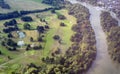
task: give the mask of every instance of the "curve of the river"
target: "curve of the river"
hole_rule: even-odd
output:
[[[93,29],[95,33],[96,39],[97,54],[96,59],[93,64],[92,66],[87,73],[88,74],[120,74],[120,68],[115,64],[114,63],[111,59],[108,53],[107,47],[108,49],[106,38],[106,36],[104,32],[100,23],[100,17],[101,11],[102,9],[98,7],[95,7],[91,5],[84,3],[78,2],[75,0],[68,0],[72,3],[79,3],[84,6],[88,8],[91,15],[90,17],[90,21]]]

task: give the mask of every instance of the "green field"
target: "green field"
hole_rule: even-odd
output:
[[[14,11],[19,10],[17,11],[22,10],[33,10],[42,9],[46,8],[51,7],[51,6],[44,4],[41,3],[42,0],[6,0],[7,4],[9,4],[11,8],[12,9],[4,9],[0,8],[0,13],[5,13]]]
[[[68,11],[65,9],[61,9],[63,10],[57,10],[56,12],[65,16],[66,18],[65,20],[61,20],[57,18],[57,14],[54,14],[49,11],[47,12],[31,14],[30,14],[26,16],[30,16],[34,19],[33,20],[32,22],[27,22],[28,23],[31,25],[32,29],[36,29],[37,26],[43,26],[47,24],[45,23],[40,21],[41,18],[45,20],[48,24],[50,28],[50,29],[46,31],[43,35],[45,36],[44,39],[47,42],[42,43],[36,42],[32,42],[29,40],[31,36],[32,38],[33,36],[34,40],[38,40],[37,39],[39,35],[36,30],[24,30],[24,25],[26,22],[22,22],[20,18],[16,18],[17,22],[18,22],[18,26],[22,32],[25,32],[26,36],[26,37],[22,39],[25,41],[25,44],[41,44],[43,47],[43,49],[39,50],[35,50],[25,51],[26,46],[23,46],[21,50],[20,48],[18,53],[18,51],[10,51],[5,47],[1,45],[0,44],[0,49],[3,54],[0,59],[0,74],[4,73],[11,74],[11,72],[16,71],[22,71],[22,68],[26,65],[32,62],[34,63],[41,64],[40,61],[42,57],[50,56],[51,53],[57,50],[57,48],[60,48],[61,50],[61,55],[64,55],[65,51],[69,48],[72,43],[70,40],[71,36],[75,33],[71,30],[71,28],[75,23],[76,25],[76,18],[68,14]],[[7,38],[7,34],[3,33],[2,31],[4,27],[3,24],[5,21],[9,21],[10,20],[6,20],[4,21],[0,21],[0,32],[1,30],[0,36],[6,38]],[[62,40],[62,42],[65,44],[59,44],[59,42],[53,39],[54,34],[55,35],[59,35]],[[60,24],[61,22],[66,24],[66,26],[64,27],[60,26]],[[44,8],[49,6],[42,4],[41,4],[39,4],[43,6],[39,9]],[[20,39],[18,38],[11,38],[16,42]],[[36,3],[38,3],[42,1],[36,0],[33,1]],[[16,7],[12,9],[19,9]],[[8,55],[11,58],[10,60],[8,57]],[[38,16],[40,17],[35,17]]]

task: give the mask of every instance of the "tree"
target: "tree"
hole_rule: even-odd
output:
[[[63,20],[67,19],[66,18],[64,15],[60,14],[57,15],[58,19]]]
[[[44,0],[41,2],[47,4],[58,7],[63,7],[64,5],[64,1],[66,0]]]
[[[15,47],[13,47],[14,52],[16,50],[18,49]]]
[[[53,14],[56,13],[55,9],[52,9],[51,11]]]
[[[66,26],[66,24],[62,22],[61,21],[60,26]]]
[[[16,51],[17,50],[16,47],[8,47],[8,50],[11,51]]]
[[[54,53],[56,54],[60,54],[61,50],[62,49],[58,48],[57,49]]]
[[[18,44],[11,39],[8,39],[7,41],[7,45],[12,47],[16,47],[17,45]]]
[[[40,37],[42,36],[38,37],[38,41],[41,42],[43,42],[44,41],[42,37]]]
[[[3,29],[3,32],[7,33],[11,33],[10,32],[19,30],[18,27],[10,27]]]
[[[33,49],[35,50],[42,49],[42,46],[40,45],[38,46],[34,46]]]
[[[0,0],[0,7],[4,9],[10,9],[10,7],[4,0]]]
[[[45,29],[49,29],[49,26],[47,25],[45,25]]]
[[[29,30],[31,30],[31,25],[27,23],[24,24],[24,29]]]
[[[58,35],[54,35],[53,38],[55,40],[59,40],[60,38],[60,36]]]
[[[10,32],[8,35],[8,38],[12,38],[13,36]]]
[[[25,16],[20,19],[25,22],[29,22],[33,21],[32,17],[28,16]]]
[[[14,12],[5,13],[0,15],[0,20],[2,20],[14,18],[20,17],[20,13],[18,11],[14,11]]]
[[[0,53],[1,54],[2,54],[1,50]]]
[[[40,33],[44,33],[45,30],[43,26],[37,26],[37,31]]]
[[[30,37],[30,41],[33,42],[34,41],[33,37]]]
[[[17,21],[14,19],[11,20],[4,23],[5,28],[6,27],[9,26],[13,26],[17,25]]]
[[[30,44],[28,44],[26,50],[27,51],[31,49]]]

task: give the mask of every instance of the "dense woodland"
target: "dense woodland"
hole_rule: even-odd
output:
[[[0,0],[0,7],[4,9],[10,9],[10,7],[4,0]]]
[[[109,10],[115,13],[120,20],[120,11],[119,7],[120,9],[119,5],[120,1],[118,0],[114,0],[117,2],[114,2],[107,0],[106,1],[102,0],[78,0],[76,1],[86,2],[93,5],[98,6],[102,6],[106,8],[108,9],[106,10]],[[100,4],[99,2],[101,1],[105,3],[106,4]],[[108,1],[110,2],[105,2]]]
[[[23,10],[19,11],[15,11],[7,13],[1,13],[0,16],[0,20],[5,20],[15,18],[21,17],[21,16],[33,13],[37,13],[42,12],[53,10],[58,10],[62,8],[60,7],[49,7],[51,8],[47,8],[40,10],[26,11]]]
[[[65,2],[65,0],[44,0],[41,2],[47,4],[58,7],[60,6],[64,6]]]
[[[76,0],[78,1],[85,2],[89,3],[93,5],[97,5],[97,1],[99,0]]]
[[[78,4],[73,5],[68,2],[66,4],[66,9],[68,9],[70,15],[72,15],[76,17],[77,19],[77,23],[76,25],[72,27],[72,29],[75,33],[71,38],[71,40],[73,43],[66,52],[65,55],[58,55],[60,51],[60,48],[57,49],[59,50],[54,53],[51,53],[51,56],[45,57],[41,59],[44,64],[40,65],[39,66],[33,63],[32,63],[25,67],[23,73],[25,73],[29,72],[30,74],[34,73],[32,74],[80,74],[80,73],[82,74],[86,72],[89,68],[94,60],[95,60],[96,54],[96,48],[95,43],[96,45],[95,35],[93,30],[90,24],[89,18],[90,14],[89,16],[89,10],[83,6],[82,6]],[[52,37],[56,40],[58,40],[60,38],[57,34],[56,36]]]
[[[105,33],[107,34],[108,45],[108,49],[109,53],[110,54],[112,59],[120,63],[120,27],[118,26],[118,22],[113,18],[112,17],[109,12],[103,12],[101,15],[101,24]]]

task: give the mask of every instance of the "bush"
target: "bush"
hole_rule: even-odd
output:
[[[20,17],[21,16],[19,12],[17,11],[13,11],[15,12],[11,12],[3,14],[0,15],[0,20],[4,20],[14,18]]]
[[[64,15],[60,14],[57,15],[58,19],[63,20],[67,19],[66,18]]]
[[[66,24],[61,22],[60,25],[61,26],[66,26]]]
[[[43,37],[39,36],[41,37],[38,37],[38,41],[40,42],[44,42]]]
[[[10,32],[8,35],[8,38],[12,38],[13,36]]]
[[[27,23],[24,24],[24,29],[27,30],[31,30],[31,25]]]
[[[39,73],[45,74],[43,73],[48,74],[59,74],[57,73],[64,74],[77,74],[81,73],[82,74],[86,73],[86,72],[91,65],[94,60],[96,56],[95,40],[95,37],[94,32],[91,26],[88,18],[85,17],[89,17],[88,9],[78,4],[77,6],[76,3],[74,7],[74,5],[70,5],[69,8],[72,8],[68,11],[70,12],[77,13],[72,15],[75,16],[79,22],[77,22],[76,29],[78,29],[74,32],[76,32],[73,38],[74,42],[73,43],[69,48],[64,55],[60,54],[56,55],[53,54],[55,53],[52,53],[53,57],[50,56],[48,57],[43,58],[42,60],[45,65],[44,70]],[[59,35],[55,35],[54,34],[53,39],[58,40],[60,40],[60,36]],[[58,52],[57,50],[56,54],[59,53],[60,49],[58,49]],[[81,29],[81,25],[84,26],[86,26],[82,28],[84,29]],[[85,15],[81,14],[83,13],[87,14]],[[84,44],[84,47],[81,46]],[[81,9],[81,10],[78,9],[82,8]],[[52,1],[54,0],[50,0]],[[87,27],[86,25],[87,23]],[[49,68],[48,66],[49,64]],[[83,17],[80,17],[81,16]],[[83,22],[85,23],[82,23]],[[79,39],[80,38],[82,39]]]
[[[8,39],[7,41],[7,45],[13,47],[17,47],[17,43],[12,40],[13,39]]]
[[[43,0],[42,3],[48,4],[54,6],[59,7],[63,7],[64,5],[64,0]]]
[[[42,49],[42,46],[40,45],[38,46],[34,46],[33,49],[36,50]]]
[[[5,22],[4,25],[5,27],[9,26],[13,26],[17,25],[17,21],[14,19],[10,20],[9,22]]]
[[[1,50],[0,53],[1,54],[2,54]]]
[[[9,51],[16,51],[17,50],[16,47],[7,47]]]
[[[7,4],[6,4],[4,0],[0,0],[0,7],[4,9],[10,9],[10,6]]]
[[[31,48],[29,43],[26,48],[26,51],[30,50]]]
[[[45,25],[45,29],[49,29],[51,28],[47,25]]]
[[[23,16],[25,17],[21,17],[21,20],[25,22],[29,22],[33,21],[32,17],[28,16]]]
[[[59,40],[60,38],[60,36],[58,35],[56,35],[54,36],[53,37],[54,40]]]
[[[120,58],[119,60],[120,54],[120,27],[118,25],[118,21],[111,16],[109,12],[102,12],[101,17],[101,24],[104,31],[107,35],[108,47],[109,55],[110,53],[111,57],[113,60],[118,62],[119,64],[120,62]]]
[[[44,33],[45,30],[43,26],[37,26],[37,31],[40,33]]]
[[[11,33],[10,32],[19,30],[18,27],[10,27],[3,29],[3,32],[7,33]]]

